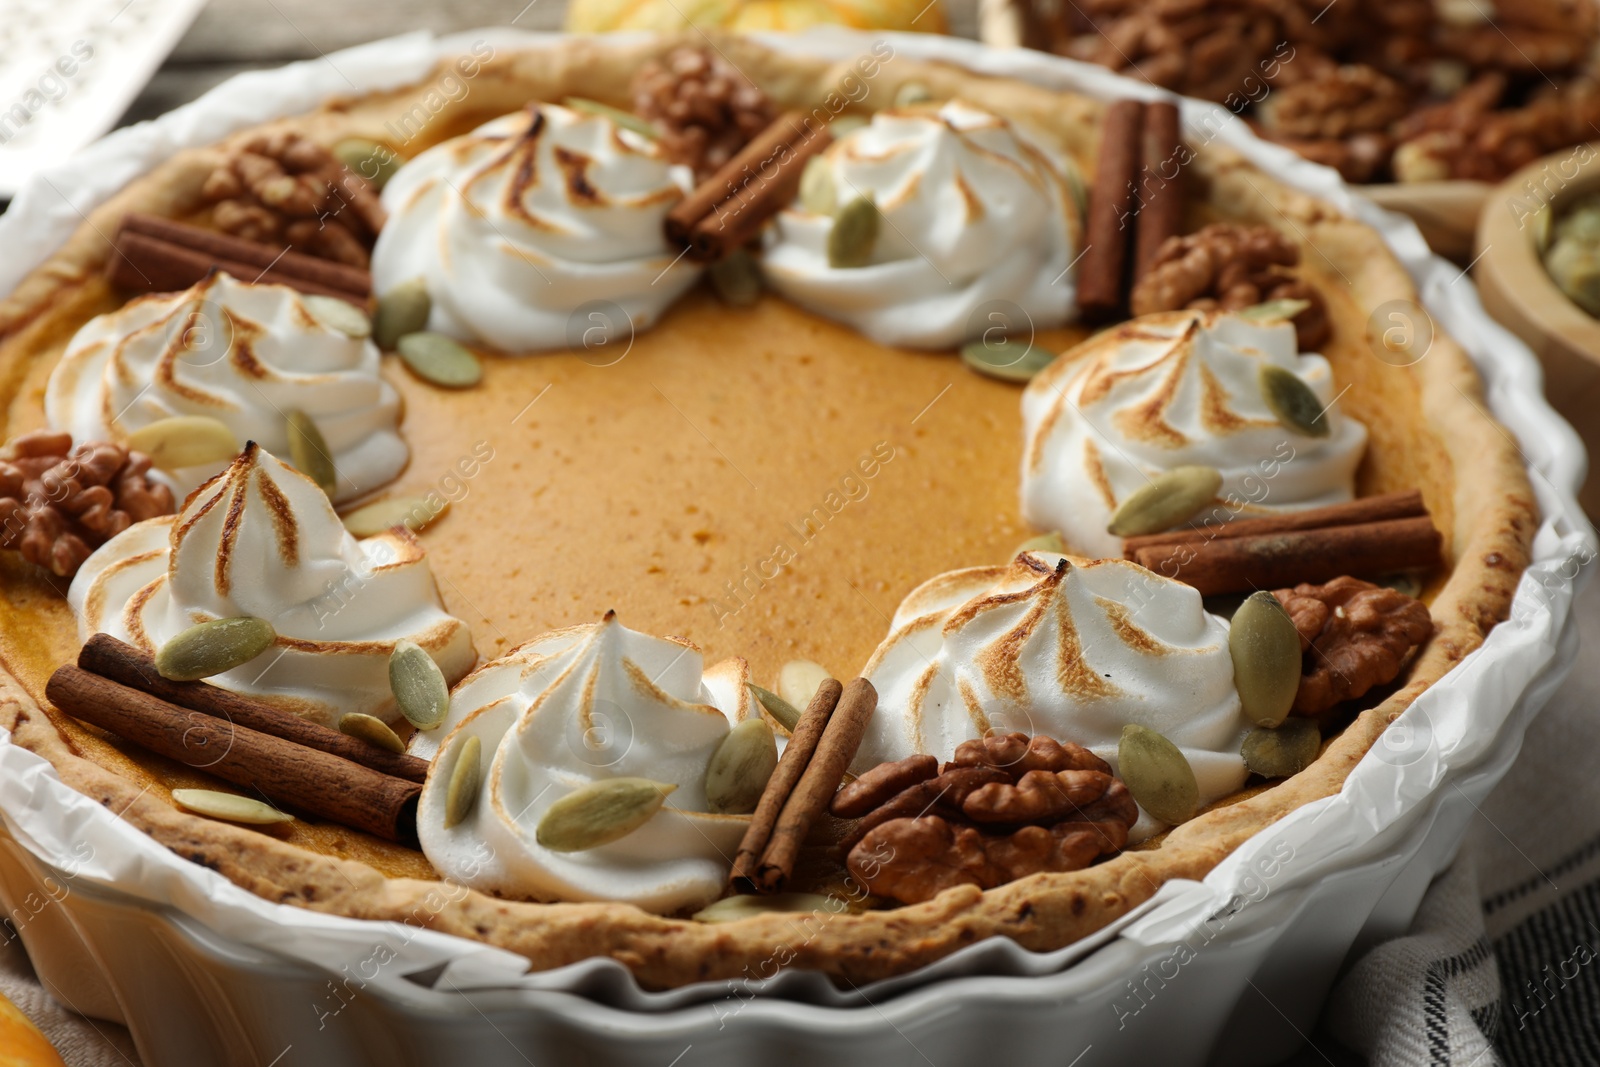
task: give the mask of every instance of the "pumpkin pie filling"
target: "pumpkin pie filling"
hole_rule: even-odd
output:
[[[1068,941],[1148,894],[1128,881],[1129,868],[1193,877],[1219,847],[1341,781],[1344,756],[1370,744],[1374,728],[1480,640],[1514,582],[1477,564],[1487,545],[1502,559],[1525,559],[1529,498],[1514,457],[1500,454],[1480,410],[1466,407],[1480,433],[1440,427],[1433,410],[1442,387],[1471,378],[1449,340],[1425,372],[1374,360],[1364,321],[1380,295],[1410,289],[1372,231],[1330,216],[1218,149],[1202,155],[1185,228],[1220,220],[1259,226],[1288,211],[1329,242],[1293,268],[1321,299],[1332,336],[1322,345],[1343,417],[1363,423],[1371,436],[1349,489],[1357,499],[1420,488],[1441,562],[1409,589],[1434,605],[1433,642],[1403,644],[1387,677],[1379,666],[1323,732],[1324,757],[1280,783],[1171,806],[1150,790],[1171,768],[1167,749],[1126,727],[1121,739],[1074,737],[1053,712],[1024,723],[1003,710],[1053,698],[1004,681],[1022,666],[1037,620],[982,654],[1008,656],[986,697],[957,689],[973,713],[971,739],[912,746],[944,760],[943,771],[880,739],[863,748],[852,770],[883,787],[834,811],[805,775],[838,766],[828,795],[874,725],[853,723],[862,700],[879,701],[874,649],[905,641],[902,601],[973,622],[983,598],[1015,599],[1029,582],[1060,583],[1053,605],[1102,583],[1083,559],[1017,548],[1041,532],[1022,519],[1016,481],[1025,456],[1017,386],[970,370],[945,352],[890,347],[767,292],[748,307],[729,307],[701,285],[668,306],[652,325],[587,348],[508,357],[465,336],[483,365],[481,382],[464,390],[438,388],[385,355],[381,375],[400,393],[409,465],[379,496],[444,499],[450,507],[417,533],[445,611],[470,627],[481,665],[522,657],[530,710],[481,737],[487,804],[550,706],[525,672],[545,669],[528,639],[615,615],[639,635],[670,635],[711,665],[743,658],[734,675],[776,690],[785,665],[803,659],[867,687],[773,703],[740,685],[730,701],[659,682],[664,699],[721,711],[730,726],[754,720],[782,747],[767,791],[795,765],[786,793],[740,814],[769,838],[736,886],[844,896],[852,920],[804,951],[798,963],[844,974],[898,973],[953,946],[934,919],[925,938],[886,961],[864,964],[855,945],[901,904],[967,910],[988,933],[1018,900],[1106,889],[1088,917],[1012,932],[1028,945]],[[5,553],[0,660],[47,716],[53,759],[87,761],[163,805],[170,789],[217,788],[215,778],[86,725],[43,699],[52,672],[76,659],[80,638],[62,580]],[[121,301],[101,279],[87,274],[13,322],[0,351],[7,438],[42,427],[45,382],[78,327]],[[203,841],[260,842],[261,869],[281,870],[296,850],[361,863],[403,887],[441,876],[420,851],[298,812],[295,821],[248,831],[206,822],[196,856],[215,855]],[[639,972],[650,983],[683,982],[703,923],[648,919],[625,904],[592,903],[609,925],[593,947],[490,932],[545,967],[596,950],[628,956],[630,943],[674,945]],[[919,69],[940,92],[1037,122],[1051,93]],[[420,747],[438,756],[418,816],[433,819],[460,802],[450,780],[467,735],[454,707],[442,736]],[[473,881],[452,861],[448,876],[510,899],[630,900],[572,879]],[[872,861],[896,850],[920,858],[960,855],[970,874],[947,885]],[[1105,632],[1133,644],[1179,640],[1147,625],[1106,585]],[[696,781],[655,776],[667,805],[626,833],[642,835],[673,810],[706,810]],[[757,908],[712,967],[735,971],[768,936]],[[555,95],[513,64],[492,70],[492,92]],[[964,609],[918,587],[966,567],[995,573],[947,584],[976,599]],[[1091,330],[1077,325],[1035,332],[1033,346],[1070,354]],[[575,795],[621,777],[590,767],[550,773]],[[1452,472],[1473,457],[1495,472],[1496,489],[1466,491]],[[958,799],[929,814],[894,808],[914,791],[937,788]],[[1331,628],[1303,606],[1293,620],[1308,657]],[[685,915],[718,889],[665,895],[647,909]],[[290,898],[372,914],[327,891],[327,874],[311,874],[317,889]],[[222,863],[236,881],[262,888],[247,851]],[[622,74],[633,61],[595,45],[589,68]],[[1093,151],[1046,125],[1087,173]],[[1228,423],[1212,377],[1208,429]],[[628,834],[589,845],[602,865]],[[334,116],[318,136],[363,128]],[[1141,808],[1140,848],[1121,854]],[[1333,596],[1302,583],[1297,604]],[[1194,589],[1141,571],[1195,601]],[[1079,606],[1040,608],[1082,620]],[[464,713],[498,714],[492,699]],[[782,68],[768,55],[750,69]],[[1069,121],[1094,124],[1093,108]]]

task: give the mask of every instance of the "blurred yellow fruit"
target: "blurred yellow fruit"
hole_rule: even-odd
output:
[[[4,997],[0,995],[0,1067],[66,1067],[54,1049],[17,1007]]]
[[[579,33],[622,31],[678,31],[689,25],[738,31],[800,31],[814,26],[836,24],[859,29],[879,29],[947,33],[948,29],[940,0],[572,0],[567,9],[566,30]]]

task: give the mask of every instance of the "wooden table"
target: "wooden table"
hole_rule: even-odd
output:
[[[419,28],[443,33],[489,26],[509,26],[532,31],[560,30],[567,0],[392,0],[346,3],[335,0],[211,0],[161,69],[122,119],[122,125],[154,117],[193,99],[235,73],[319,56],[340,49]],[[943,0],[954,33],[976,38],[977,0]]]

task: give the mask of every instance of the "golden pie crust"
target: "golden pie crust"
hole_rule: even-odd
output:
[[[694,638],[711,660],[738,653],[766,680],[790,657],[816,658],[846,678],[866,660],[902,595],[942,570],[1002,560],[1029,532],[1018,517],[1016,478],[1022,449],[1018,389],[969,374],[950,357],[885,349],[768,296],[754,311],[731,311],[693,292],[608,369],[565,354],[488,360],[486,387],[460,394],[429,389],[385,363],[405,397],[412,463],[390,494],[437,487],[488,425],[511,427],[449,513],[423,536],[448,609],[470,622],[485,660],[546,629],[592,619],[614,606],[633,628]],[[1253,833],[1301,805],[1333,793],[1387,725],[1506,618],[1538,515],[1515,444],[1484,410],[1479,381],[1463,351],[1441,333],[1423,360],[1397,368],[1372,355],[1369,318],[1385,301],[1416,298],[1410,279],[1374,231],[1273,179],[1214,143],[1196,153],[1190,226],[1221,219],[1273,225],[1303,248],[1303,272],[1327,295],[1335,338],[1324,349],[1345,392],[1341,404],[1372,431],[1359,492],[1420,487],[1444,535],[1448,569],[1427,588],[1436,631],[1399,688],[1328,742],[1315,765],[1286,782],[1223,801],[1149,846],[1076,873],[1036,875],[993,890],[954,889],[923,905],[815,917],[768,915],[715,926],[656,916],[624,904],[516,903],[440,882],[421,854],[330,825],[301,821],[277,835],[189,816],[171,805],[168,789],[210,780],[111,740],[40,705],[48,672],[76,656],[77,630],[57,584],[12,558],[0,562],[0,724],[78,788],[173,850],[269,900],[359,918],[409,922],[521,952],[540,970],[603,954],[621,961],[649,988],[770,975],[778,965],[816,969],[855,983],[896,975],[997,934],[1039,951],[1061,947],[1117,919],[1171,878],[1199,879]],[[179,152],[92,213],[62,249],[0,304],[0,437],[42,425],[43,384],[67,340],[87,318],[118,305],[102,274],[119,218],[133,209],[204,220],[199,186],[220,157],[215,148]],[[389,124],[422,108],[432,115],[407,155],[535,100],[582,96],[623,105],[632,71],[683,40],[619,43],[583,39],[488,60],[457,99],[441,97],[434,77],[410,88],[335,103],[283,123],[329,144],[347,135],[395,140]],[[912,81],[1029,123],[1091,173],[1102,108],[1085,98],[894,56],[869,80],[869,109]],[[817,107],[853,66],[776,53],[743,39],[717,39],[717,46],[784,106]],[[773,556],[774,531],[809,512],[882,441],[895,451],[860,496],[831,511],[784,577],[751,584],[748,572]],[[1084,334],[1067,329],[1041,338],[1064,349]]]

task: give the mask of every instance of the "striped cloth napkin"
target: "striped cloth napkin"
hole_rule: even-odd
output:
[[[1600,1063],[1600,658],[1589,650],[1600,646],[1600,584],[1591,583],[1575,604],[1583,651],[1568,681],[1534,721],[1512,772],[1480,808],[1459,859],[1430,887],[1409,934],[1376,947],[1350,969],[1329,1001],[1319,1032],[1364,1055],[1374,1067],[1591,1067]],[[1318,1062],[1313,1048],[1295,1063]]]

